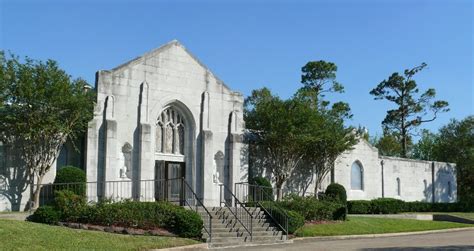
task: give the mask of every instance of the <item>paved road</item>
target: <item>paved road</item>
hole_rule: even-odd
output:
[[[257,250],[261,251],[282,250],[295,250],[299,251],[314,250],[365,250],[394,250],[398,251],[419,250],[474,250],[474,229],[466,230],[453,232],[424,234],[404,236],[368,238],[360,239],[332,240],[312,240],[296,241],[292,244],[246,247],[224,249],[227,250]]]

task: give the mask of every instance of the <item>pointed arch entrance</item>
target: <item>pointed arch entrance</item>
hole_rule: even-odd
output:
[[[193,151],[194,137],[194,121],[191,114],[184,105],[175,102],[165,107],[156,119],[155,136],[155,180],[161,180],[155,190],[155,196],[157,200],[165,200],[173,202],[182,201],[183,184],[182,180],[185,179],[192,184]]]

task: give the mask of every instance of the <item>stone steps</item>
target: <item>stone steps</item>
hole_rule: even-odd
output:
[[[273,224],[273,223],[260,208],[247,208],[252,216],[252,239],[249,233],[242,224],[248,223],[243,218],[241,223],[229,209],[225,207],[213,207],[211,208],[207,208],[212,217],[211,221],[212,229],[212,240],[210,240],[207,232],[203,230],[203,238],[207,240],[209,247],[215,248],[222,247],[248,245],[278,243],[287,241],[287,236],[283,234],[281,230]],[[208,230],[209,226],[209,215],[201,206],[197,211],[203,220],[204,225]],[[248,215],[244,208],[230,208],[237,211],[237,217],[244,215]]]

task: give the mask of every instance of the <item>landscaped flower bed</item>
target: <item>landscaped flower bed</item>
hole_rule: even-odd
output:
[[[150,202],[124,201],[112,203],[104,201],[94,204],[89,204],[85,201],[84,197],[67,190],[56,192],[55,203],[51,206],[40,207],[29,219],[31,221],[50,224],[59,224],[61,221],[63,225],[72,226],[76,225],[70,223],[81,223],[81,228],[91,225],[96,226],[113,227],[116,229],[110,232],[119,232],[126,233],[138,229],[142,229],[144,234],[158,233],[164,229],[181,237],[196,238],[200,238],[203,225],[202,219],[196,212],[187,210],[182,207],[165,202]],[[142,231],[135,231],[136,234]]]

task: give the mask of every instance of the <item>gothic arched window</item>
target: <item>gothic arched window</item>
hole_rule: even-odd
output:
[[[157,153],[164,153],[180,155],[184,155],[185,128],[185,124],[183,119],[181,115],[175,110],[171,106],[162,112],[158,119],[156,126],[156,135],[155,142],[156,146],[155,148]]]
[[[351,189],[354,190],[363,190],[363,169],[361,163],[358,161],[357,161],[353,163],[351,169]]]

